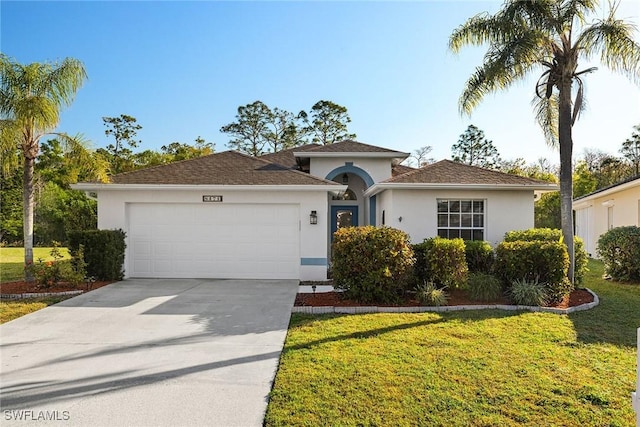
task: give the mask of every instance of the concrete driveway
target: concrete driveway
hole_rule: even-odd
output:
[[[246,280],[137,279],[119,282],[66,301],[0,326],[0,389],[1,425],[130,426],[262,426],[267,399],[276,371],[298,285],[296,280]]]

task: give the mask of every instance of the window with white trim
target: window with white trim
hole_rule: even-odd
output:
[[[437,232],[438,236],[446,238],[461,238],[465,240],[484,240],[485,230],[485,200],[470,199],[437,199]]]

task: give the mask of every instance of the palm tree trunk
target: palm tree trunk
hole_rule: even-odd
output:
[[[572,151],[573,147],[572,136],[572,113],[571,90],[571,78],[566,78],[559,84],[559,112],[558,123],[560,158],[560,187],[561,209],[561,223],[563,239],[568,251],[570,262],[568,274],[568,278],[573,284],[574,280],[574,268],[575,264],[574,243],[572,197]]]
[[[23,186],[23,208],[24,260],[26,266],[33,264],[33,239],[34,217],[34,199],[33,182],[35,159],[25,156],[24,161]],[[25,269],[25,280],[28,282],[34,282],[34,277],[31,269]]]

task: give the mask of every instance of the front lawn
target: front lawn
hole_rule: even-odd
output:
[[[71,297],[67,296],[60,296],[58,297],[52,297],[32,299],[16,300],[0,301],[0,324],[5,323],[9,321],[57,303]]]
[[[264,422],[270,426],[299,425],[406,425],[486,426],[532,425],[594,426],[598,425],[623,426],[633,425],[635,418],[629,394],[635,389],[636,369],[636,328],[640,326],[640,286],[602,281],[602,264],[592,260],[584,285],[600,295],[601,303],[595,309],[566,316],[545,313],[511,312],[491,310],[445,313],[293,316]]]
[[[0,249],[0,283],[14,281],[19,281],[24,279],[24,248],[10,248],[4,247]],[[34,261],[37,261],[39,258],[45,261],[54,260],[50,255],[51,248],[34,248]],[[60,248],[61,252],[64,256],[64,259],[70,259],[70,256],[66,248]]]

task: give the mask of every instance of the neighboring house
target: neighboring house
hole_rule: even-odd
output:
[[[127,234],[125,277],[210,278],[266,278],[316,280],[325,280],[333,232],[341,227],[363,225],[387,225],[407,231],[414,243],[435,235],[487,240],[494,244],[500,241],[507,230],[531,228],[534,223],[534,199],[536,192],[557,190],[557,185],[444,160],[416,170],[400,164],[409,154],[351,141],[322,146],[312,144],[256,158],[230,151],[112,176],[110,184],[79,183],[74,188],[96,194],[98,199],[98,228],[103,229],[122,228]]]
[[[640,177],[635,177],[575,199],[572,206],[575,212],[576,235],[584,240],[586,251],[593,257],[597,257],[596,245],[600,236],[608,230],[615,227],[633,225],[640,226]]]

